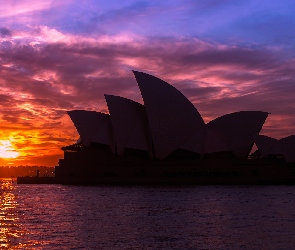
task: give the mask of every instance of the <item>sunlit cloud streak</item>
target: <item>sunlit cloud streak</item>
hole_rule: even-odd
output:
[[[31,104],[35,107],[40,106],[54,105],[62,110],[87,102],[90,108],[97,108],[96,103],[101,107],[102,94],[112,89],[117,94],[138,92],[135,82],[131,73],[131,69],[142,70],[163,78],[181,89],[187,85],[194,89],[202,88],[199,95],[191,96],[200,100],[206,88],[211,89],[215,87],[214,95],[222,97],[238,97],[253,92],[253,85],[260,84],[259,89],[277,95],[285,95],[282,85],[286,86],[288,93],[292,87],[294,67],[291,61],[285,60],[282,51],[273,51],[265,49],[243,48],[209,44],[197,39],[181,38],[171,38],[113,37],[104,36],[90,39],[64,34],[46,27],[39,27],[40,33],[38,40],[45,40],[38,46],[30,41],[24,44],[15,43],[13,36],[10,40],[12,48],[1,51],[2,65],[2,71],[6,73],[3,78],[1,87],[18,90],[14,100],[18,100],[19,105]],[[26,41],[31,36],[27,35],[16,39]],[[140,102],[140,94],[135,98]],[[10,99],[15,93],[11,91]],[[189,98],[191,93],[187,93]],[[24,109],[29,110],[29,106]]]

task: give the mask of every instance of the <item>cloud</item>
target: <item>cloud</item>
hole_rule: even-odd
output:
[[[0,33],[1,37],[11,36],[12,34],[11,30],[5,27],[0,27]]]
[[[52,10],[70,3],[71,1],[66,0],[61,2],[60,1],[50,0],[37,1],[33,0],[15,0],[13,1],[5,1],[1,3],[1,13],[0,20],[5,23],[9,23],[24,22],[27,24],[30,22],[38,20],[40,17],[39,15],[46,10]]]
[[[5,42],[11,45],[0,47],[0,70],[1,74],[0,85],[1,129],[4,137],[16,130],[20,134],[35,134],[23,147],[28,153],[34,146],[38,153],[48,150],[48,155],[60,155],[60,147],[74,142],[79,136],[69,121],[66,126],[62,121],[66,110],[79,109],[95,110],[106,112],[107,108],[104,97],[104,93],[123,96],[143,103],[137,84],[131,70],[143,71],[159,77],[178,88],[191,100],[207,122],[221,115],[242,110],[260,110],[272,113],[263,132],[267,135],[281,137],[294,133],[295,109],[293,98],[295,94],[295,63],[281,50],[273,50],[267,47],[234,46],[208,42],[188,37],[145,37],[123,34],[116,36],[101,35],[90,37],[69,34],[44,26],[33,26],[28,32],[11,31],[10,36],[5,36]],[[276,125],[280,124],[279,133]]]

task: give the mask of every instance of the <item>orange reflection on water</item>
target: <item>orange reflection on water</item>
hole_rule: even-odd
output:
[[[10,179],[0,179],[0,183],[1,187],[0,192],[0,249],[22,249],[22,244],[17,241],[21,237],[21,232],[20,228],[19,221],[16,210],[17,206],[16,197],[14,193],[15,191],[15,187]]]

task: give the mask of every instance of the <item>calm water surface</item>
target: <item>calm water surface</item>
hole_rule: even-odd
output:
[[[7,179],[1,179],[0,184],[0,249],[295,249],[295,186],[213,186],[179,187],[87,187],[52,185],[18,185]]]

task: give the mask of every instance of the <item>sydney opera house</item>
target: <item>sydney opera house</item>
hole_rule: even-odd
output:
[[[60,159],[55,169],[56,178],[62,183],[91,184],[230,184],[295,183],[295,134],[279,140],[259,134],[269,113],[260,111],[242,111],[224,115],[206,123],[194,105],[176,88],[162,80],[149,74],[133,71],[143,99],[144,105],[123,97],[111,95],[104,95],[109,110],[109,114],[94,111],[76,110],[67,112],[81,137],[75,144],[63,147],[64,159]],[[258,149],[255,153],[249,154],[255,142]]]

